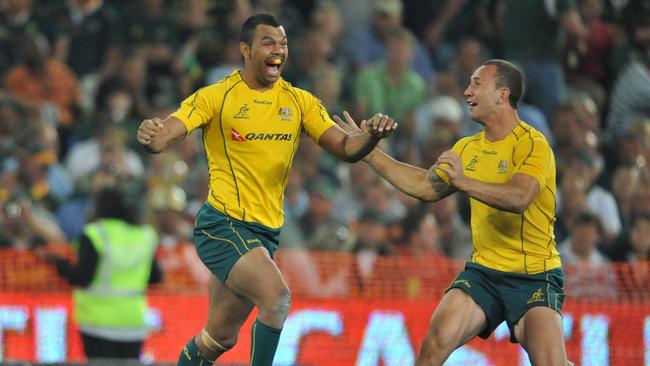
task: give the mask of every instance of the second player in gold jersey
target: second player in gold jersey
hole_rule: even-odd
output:
[[[540,188],[539,193],[522,213],[516,213],[494,207],[470,196],[473,251],[471,261],[492,269],[514,273],[535,274],[547,271],[561,266],[559,254],[556,249],[553,231],[555,216],[556,169],[553,153],[545,137],[538,131],[522,121],[502,140],[493,142],[486,139],[484,130],[473,136],[460,139],[451,150],[461,158],[464,175],[485,183],[507,184],[514,174],[525,174],[534,177]],[[446,173],[437,168],[435,172],[449,184],[449,179]]]
[[[523,345],[533,365],[568,365],[560,317],[564,296],[561,262],[555,246],[553,227],[555,219],[555,160],[545,137],[517,117],[517,105],[524,92],[523,76],[516,66],[504,60],[488,60],[475,70],[465,91],[470,117],[485,128],[479,134],[461,139],[448,151],[443,152],[429,171],[396,160],[376,149],[364,159],[378,173],[403,192],[425,201],[438,201],[458,191],[466,193],[471,199],[471,223],[474,252],[465,269],[452,282],[433,314],[416,366],[442,365],[453,351],[475,337],[487,338],[504,320],[510,329],[511,341]],[[356,130],[353,125],[345,127],[351,132]]]
[[[250,88],[242,79],[240,71],[236,70],[228,77],[216,84],[202,88],[187,98],[172,116],[184,122],[188,134],[197,128],[201,129],[209,165],[210,183],[208,201],[214,208],[231,217],[246,222],[254,222],[275,229],[280,228],[284,220],[283,207],[284,192],[294,156],[297,150],[302,130],[317,144],[323,132],[335,125],[324,108],[313,95],[280,79],[268,90],[261,92]]]

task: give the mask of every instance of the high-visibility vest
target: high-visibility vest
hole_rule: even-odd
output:
[[[91,283],[88,287],[75,289],[73,295],[75,321],[81,326],[139,329],[145,329],[145,315],[147,307],[145,292],[148,285],[152,263],[158,241],[157,233],[149,226],[135,226],[118,219],[101,219],[84,227],[84,233],[90,240],[98,254],[98,264]]]

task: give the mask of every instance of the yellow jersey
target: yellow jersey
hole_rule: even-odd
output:
[[[462,159],[465,176],[487,183],[506,184],[515,173],[522,173],[534,177],[539,183],[540,191],[528,208],[521,214],[500,210],[470,197],[472,242],[474,250],[471,261],[496,270],[514,273],[535,274],[559,267],[561,263],[554,238],[556,175],[555,161],[553,153],[546,139],[541,133],[522,121],[513,130],[504,140],[493,142],[487,140],[483,131],[475,135],[460,139],[452,149]],[[437,169],[437,174],[448,183],[448,175]]]
[[[283,203],[284,193],[294,156],[298,148],[302,130],[316,143],[324,132],[335,125],[317,98],[281,79],[276,82],[271,89],[263,92],[251,89],[243,80],[239,70],[235,70],[232,74],[215,84],[200,89],[183,101],[179,109],[170,115],[182,121],[189,133],[201,127],[209,167],[210,183],[207,201],[217,210],[238,220],[260,224],[273,229],[280,228],[284,221]]]

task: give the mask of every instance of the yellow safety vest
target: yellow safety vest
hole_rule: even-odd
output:
[[[118,219],[103,219],[85,226],[84,233],[90,240],[99,256],[97,268],[89,287],[75,289],[73,295],[75,320],[80,325],[115,328],[144,329],[147,304],[145,294],[150,275],[152,263],[158,241],[157,233],[149,226],[135,226]]]

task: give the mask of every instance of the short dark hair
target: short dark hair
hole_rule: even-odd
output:
[[[574,224],[574,228],[578,226],[589,225],[593,225],[597,230],[599,234],[602,234],[604,230],[601,221],[598,216],[592,213],[586,212],[582,212],[584,213],[579,214],[577,218],[575,219]]]
[[[243,42],[251,46],[255,33],[255,31],[258,25],[267,25],[275,27],[281,26],[277,19],[272,15],[265,13],[260,13],[251,16],[244,22],[241,28],[240,37],[240,42]]]
[[[522,73],[517,66],[510,62],[500,59],[491,59],[486,61],[482,64],[483,66],[492,65],[496,67],[497,78],[496,87],[505,87],[510,90],[509,103],[512,108],[516,109],[519,102],[523,96],[525,88],[524,79]]]
[[[135,206],[129,203],[126,193],[122,189],[115,187],[105,187],[96,193],[94,201],[94,211],[96,219],[111,218],[120,219],[132,224],[137,223],[137,216]]]

